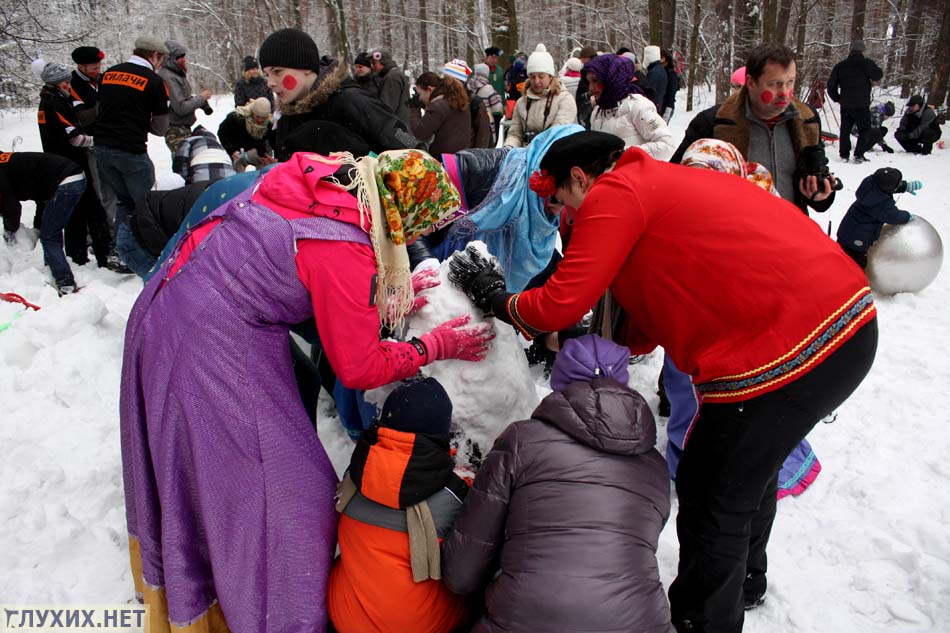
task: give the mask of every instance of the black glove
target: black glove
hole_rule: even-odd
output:
[[[491,307],[493,301],[498,295],[506,294],[506,286],[503,272],[496,258],[492,257],[487,258],[476,248],[470,245],[464,251],[457,253],[450,259],[448,277],[451,282],[460,289],[487,315],[492,313]]]
[[[411,108],[415,108],[424,109],[424,105],[419,98],[419,94],[414,92],[406,104]]]
[[[211,105],[207,104],[203,106],[202,107],[203,112],[207,115],[212,115],[214,111]]]
[[[882,146],[883,151],[887,153],[894,153],[894,149],[886,144]]]

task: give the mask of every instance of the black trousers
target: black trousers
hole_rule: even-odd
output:
[[[91,237],[94,254],[99,266],[104,267],[112,247],[112,236],[106,212],[92,183],[91,173],[87,170],[86,177],[88,185],[82,197],[76,207],[65,228],[65,253],[78,265],[82,265],[88,262],[88,246],[87,235]]]
[[[851,138],[850,133],[853,126],[858,128],[858,137],[855,149],[854,156],[861,156],[873,146],[870,137],[871,122],[869,107],[841,109],[841,124],[839,140],[839,155],[847,160],[851,151]]]
[[[912,153],[930,154],[934,143],[940,138],[941,134],[938,130],[926,129],[916,139],[909,138],[905,131],[899,130],[895,133],[895,138],[905,151]]]
[[[676,482],[679,507],[676,526],[681,550],[677,577],[669,589],[672,619],[678,631],[713,633],[739,633],[742,629],[744,616],[743,585],[749,573],[764,587],[767,568],[766,548],[775,514],[778,472],[785,458],[818,421],[845,401],[867,374],[874,360],[878,333],[875,319],[860,328],[847,342],[804,376],[777,390],[740,403],[703,404],[679,465]]]

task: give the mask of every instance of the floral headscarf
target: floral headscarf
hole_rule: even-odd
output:
[[[334,159],[355,167],[352,187],[356,190],[363,225],[370,235],[377,267],[377,290],[376,299],[382,323],[391,329],[399,328],[413,304],[413,298],[407,244],[424,233],[444,227],[465,212],[460,210],[461,198],[441,164],[430,156],[418,150],[385,151],[376,158],[368,156],[356,160],[349,156]]]
[[[376,178],[380,201],[388,229],[387,237],[396,245],[403,245],[426,233],[437,230],[450,223],[463,214],[460,197],[440,163],[429,156],[417,150],[409,150],[404,152],[386,152],[379,156]]]
[[[691,144],[684,153],[681,164],[685,166],[697,167],[735,175],[751,182],[775,195],[779,195],[774,186],[771,174],[764,166],[754,162],[747,162],[737,148],[730,143],[716,139],[699,139]]]

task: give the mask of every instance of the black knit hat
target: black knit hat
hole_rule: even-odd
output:
[[[73,50],[71,54],[72,60],[77,64],[94,64],[104,59],[104,53],[98,48],[90,46],[81,46]]]
[[[896,192],[900,185],[903,179],[903,175],[898,169],[890,167],[885,167],[877,170],[873,173],[872,177],[875,183],[882,192],[892,194]]]
[[[492,55],[499,56],[503,55],[504,51],[496,46],[488,46],[484,51],[486,56]]]
[[[379,422],[381,426],[408,433],[420,433],[432,435],[448,436],[450,432],[452,411],[452,404],[448,395],[440,383],[434,378],[420,379],[405,381],[388,396],[383,406]]]
[[[611,153],[622,152],[624,148],[624,140],[612,134],[596,131],[585,131],[569,135],[555,141],[550,147],[544,156],[540,164],[540,168],[552,176],[558,185],[562,184],[569,176],[571,168],[577,166],[584,167],[592,164],[598,159],[608,157]]]
[[[908,107],[916,105],[923,107],[925,104],[924,96],[920,95],[914,95],[908,100],[907,105]]]
[[[294,129],[287,137],[285,141],[285,146],[289,153],[304,152],[311,152],[326,156],[333,152],[349,152],[356,157],[368,156],[370,149],[367,143],[362,137],[351,130],[332,121],[308,121]]]
[[[892,101],[887,101],[884,106],[884,114],[889,117],[894,116],[896,110],[895,105]]]
[[[245,56],[242,61],[242,70],[247,71],[252,69],[259,68],[260,66],[256,58],[252,56]]]
[[[268,36],[260,46],[258,57],[261,67],[267,68],[273,66],[291,69],[310,70],[319,73],[320,69],[320,55],[316,44],[308,34],[301,30],[293,28],[285,28],[274,32]]]
[[[368,52],[364,51],[357,54],[354,60],[354,65],[358,65],[370,68],[372,64],[372,58]]]

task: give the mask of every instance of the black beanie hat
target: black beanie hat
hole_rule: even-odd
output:
[[[895,105],[892,101],[887,101],[884,106],[884,111],[885,115],[889,117],[894,116],[896,110]]]
[[[890,167],[885,167],[877,170],[873,173],[872,177],[880,190],[885,193],[892,194],[896,192],[900,185],[903,179],[903,175],[898,169]]]
[[[402,383],[385,400],[379,422],[381,426],[408,433],[418,433],[431,435],[448,436],[450,432],[452,411],[452,404],[448,395],[440,383],[434,378],[410,380]]]
[[[242,61],[242,70],[245,71],[257,68],[261,67],[260,66],[256,58],[252,56],[245,56]]]
[[[354,65],[358,65],[363,66],[368,68],[371,67],[372,59],[369,53],[364,51],[357,54],[354,60]]]
[[[104,59],[104,53],[98,48],[90,46],[81,46],[73,50],[71,54],[73,61],[77,64],[94,64]]]
[[[552,176],[556,184],[561,185],[569,176],[571,168],[575,166],[585,167],[593,163],[599,158],[606,157],[615,152],[622,152],[624,148],[624,141],[615,135],[597,131],[584,131],[561,138],[553,143],[544,156],[540,164],[540,168]]]
[[[268,36],[260,46],[258,57],[261,67],[265,68],[273,66],[291,69],[311,70],[320,73],[320,55],[316,44],[308,34],[301,30],[293,28],[285,28],[274,32]]]
[[[914,95],[908,100],[907,105],[909,107],[914,105],[918,105],[922,107],[925,105],[925,101],[922,95]]]

